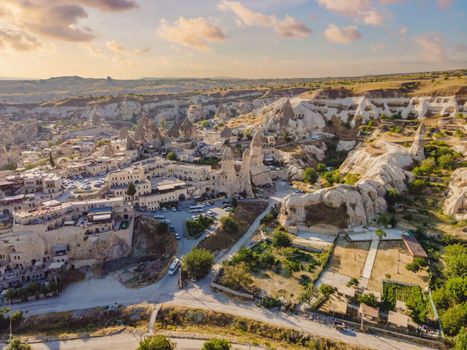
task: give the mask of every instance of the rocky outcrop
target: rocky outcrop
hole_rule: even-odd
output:
[[[150,119],[147,115],[145,115],[139,119],[135,131],[134,140],[143,144],[143,146],[161,144],[163,140],[162,136],[154,121],[155,120]]]
[[[444,203],[444,212],[446,215],[450,215],[454,216],[457,220],[467,220],[467,168],[463,167],[465,168],[460,168],[453,172],[449,186],[449,191],[448,196]]]
[[[127,127],[122,127],[119,131],[119,138],[122,139],[127,139],[129,135],[129,131]]]
[[[425,159],[424,151],[424,147],[425,143],[424,139],[426,131],[426,127],[425,127],[424,123],[421,123],[418,128],[416,132],[412,146],[410,150],[411,156],[412,154],[413,159],[419,162]]]
[[[249,198],[255,197],[251,185],[251,179],[250,175],[249,162],[245,160],[246,151],[244,154],[241,168],[238,174],[235,165],[235,159],[232,151],[230,147],[226,147],[224,151],[221,163],[221,170],[218,177],[216,187],[217,192],[225,192],[230,197],[239,193],[244,193]]]
[[[352,96],[343,91],[338,91],[334,93],[324,91],[307,98],[303,97],[281,98],[251,112],[262,119],[265,132],[278,134],[287,133],[297,140],[307,139],[314,134],[319,134],[325,132],[328,124],[337,120],[341,123],[345,123],[352,128],[365,123],[372,119],[377,119],[384,115],[395,115],[399,118],[405,119],[409,117],[422,119],[431,115],[453,116],[466,108],[459,102],[456,96],[444,97],[407,97],[390,94],[386,97],[375,95]]]
[[[348,185],[340,184],[333,187],[321,189],[315,192],[302,195],[293,194],[286,198],[278,220],[287,228],[294,227],[299,230],[318,224],[334,225],[340,228],[365,225],[387,210],[387,205],[384,197],[388,189],[393,188],[400,192],[406,190],[406,183],[412,179],[412,174],[405,169],[413,164],[414,160],[409,150],[401,146],[382,141],[359,148],[351,152],[346,160],[342,165],[340,169],[341,174],[351,173],[360,175],[359,181],[354,185]]]
[[[249,163],[249,167],[251,176],[251,180],[254,185],[259,186],[272,185],[272,181],[269,170],[264,164],[264,157],[262,149],[262,143],[263,131],[260,127],[254,135],[250,144],[249,150],[245,151],[248,152],[246,156],[244,156],[243,161]]]
[[[195,122],[206,118],[206,114],[207,114],[202,105],[198,104],[193,104],[188,107],[187,113],[187,117],[190,121]]]
[[[360,182],[366,179],[371,179],[378,182],[387,189],[394,188],[399,192],[406,190],[406,183],[411,180],[413,176],[409,171],[405,170],[413,164],[413,159],[409,150],[402,146],[383,141],[377,141],[355,150],[349,153],[348,157],[340,167],[340,174],[350,173],[360,175]]]
[[[182,122],[181,122],[177,120],[172,126],[167,133],[167,136],[174,139],[185,140],[189,139],[190,140],[194,139],[196,135],[196,128],[192,122],[188,119],[186,119]]]
[[[216,119],[219,119],[224,121],[230,118],[231,117],[231,113],[229,109],[223,104],[220,104],[216,111],[215,116]]]

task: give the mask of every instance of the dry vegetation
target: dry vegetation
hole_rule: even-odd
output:
[[[38,338],[46,336],[58,336],[61,340],[78,336],[82,337],[92,335],[103,335],[107,334],[130,327],[134,329],[146,330],[148,321],[151,313],[153,309],[153,305],[134,305],[126,307],[120,307],[116,310],[109,310],[103,307],[90,309],[52,313],[28,317],[22,323],[15,331],[15,335]]]
[[[200,248],[204,248],[209,250],[212,252],[230,248],[243,236],[258,216],[260,214],[267,208],[268,204],[264,201],[250,201],[246,202],[239,202],[233,213],[229,217],[236,222],[238,226],[237,232],[230,232],[221,225],[216,231],[215,233],[207,237],[199,245]]]
[[[236,339],[240,342],[251,343],[269,348],[292,349],[349,350],[360,349],[362,348],[324,338],[312,336],[304,332],[295,329],[279,327],[266,323],[242,317],[218,312],[199,309],[193,309],[178,307],[166,306],[161,309],[158,315],[156,322],[158,329],[163,331],[192,332],[209,334]]]
[[[399,282],[403,284],[416,285],[420,286],[422,289],[426,287],[428,283],[428,272],[424,270],[417,273],[412,272],[407,270],[405,266],[412,261],[405,245],[402,241],[383,241],[380,242],[368,287],[369,289],[382,293],[383,280],[388,279],[395,282]]]
[[[343,239],[339,239],[336,244],[334,251],[330,260],[328,271],[337,273],[351,277],[360,278],[366,259],[368,251],[370,245],[370,241],[351,243]]]
[[[177,242],[173,234],[169,232],[167,225],[146,216],[141,216],[136,219],[133,240],[133,250],[130,262],[139,262],[135,267],[124,270],[120,274],[120,279],[127,287],[140,287],[154,283],[165,275],[171,262],[177,251]]]

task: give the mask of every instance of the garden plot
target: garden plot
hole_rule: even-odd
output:
[[[315,281],[328,259],[329,250],[321,252],[311,252],[291,247],[291,239],[278,243],[274,238],[270,241],[264,241],[250,249],[242,248],[224,267],[224,272],[217,281],[225,286],[239,291],[252,293],[258,296],[276,298],[282,297],[288,301],[298,302],[307,286]]]
[[[379,246],[372,272],[368,285],[368,289],[382,293],[383,291],[383,280],[389,280],[402,283],[403,284],[418,285],[422,288],[426,287],[428,282],[428,272],[423,270],[416,273],[407,270],[406,265],[412,261],[412,259],[408,252],[406,247],[402,241],[381,241]]]

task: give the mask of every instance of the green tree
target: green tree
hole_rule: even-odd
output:
[[[462,327],[467,324],[467,303],[463,303],[450,308],[445,312],[441,316],[441,320],[443,327],[444,331],[449,335],[454,335],[458,333]]]
[[[383,230],[381,229],[377,229],[375,232],[376,236],[380,239],[378,240],[382,240],[383,237],[386,237],[387,233]]]
[[[202,350],[227,350],[231,349],[231,344],[228,340],[222,339],[211,339],[203,344]]]
[[[328,284],[321,284],[319,287],[319,291],[323,296],[328,297],[336,291],[336,288]]]
[[[56,165],[53,157],[52,152],[49,152],[49,160],[50,166],[54,168],[55,166]]]
[[[183,268],[186,272],[189,277],[198,280],[206,276],[209,272],[213,264],[214,256],[211,252],[206,249],[200,248],[195,248],[183,257]]]
[[[452,305],[460,303],[467,301],[467,276],[459,276],[453,277],[448,279],[444,287],[446,296]]]
[[[358,302],[361,303],[371,306],[375,307],[378,306],[378,302],[376,297],[374,294],[370,293],[364,294],[366,293],[362,293],[358,298]]]
[[[456,335],[454,350],[463,350],[467,349],[467,328],[463,327],[462,327],[457,336]]]
[[[172,344],[165,336],[161,335],[157,335],[149,337],[148,337],[141,341],[138,346],[137,350],[172,350],[175,348]]]
[[[132,182],[131,181],[128,185],[128,187],[126,193],[129,197],[130,195],[132,202],[134,199],[135,194],[136,196],[136,188],[134,183]]]
[[[290,237],[288,233],[280,230],[276,230],[273,234],[272,238],[272,242],[275,247],[290,247],[292,244],[292,240]]]
[[[167,154],[167,159],[173,161],[177,160],[177,156],[175,152],[172,151]]]
[[[317,166],[317,171],[321,173],[322,172],[326,171],[327,169],[326,165],[322,163],[318,163]]]
[[[445,249],[445,255],[444,259],[446,264],[446,274],[449,276],[467,276],[467,247],[460,244],[454,244],[448,245]]]
[[[439,166],[443,169],[453,169],[455,166],[455,160],[451,154],[443,154],[445,155],[441,155],[438,159],[438,162]]]
[[[311,168],[312,167],[307,167],[304,172],[303,177],[303,181],[308,183],[315,184],[318,179],[318,175],[315,169]]]
[[[12,340],[6,349],[7,350],[30,350],[32,349],[30,345],[25,343],[21,342],[21,340],[17,338],[13,338]]]

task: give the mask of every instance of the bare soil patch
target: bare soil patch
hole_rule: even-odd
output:
[[[422,289],[426,287],[428,282],[428,271],[422,271],[415,273],[408,271],[404,266],[412,261],[412,259],[406,247],[402,241],[383,241],[380,242],[376,257],[371,276],[368,285],[368,289],[382,293],[383,289],[382,281],[386,279],[404,284],[417,285],[421,287]],[[387,278],[386,275],[389,274],[391,278]]]
[[[127,263],[133,263],[132,267],[125,270],[120,273],[120,279],[127,287],[141,287],[153,283],[164,276],[171,262],[177,251],[177,242],[173,234],[169,232],[167,225],[147,216],[141,216],[136,218],[133,238],[133,247],[132,256]]]
[[[336,244],[332,257],[331,257],[328,270],[337,273],[351,277],[360,278],[362,273],[370,245],[370,241],[366,242],[349,242],[343,239],[339,239]]]

